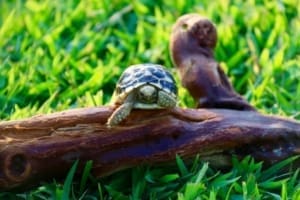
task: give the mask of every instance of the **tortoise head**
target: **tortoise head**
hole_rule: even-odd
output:
[[[154,86],[150,85],[144,85],[139,88],[138,87],[137,97],[138,101],[144,103],[149,104],[157,102],[157,90]]]

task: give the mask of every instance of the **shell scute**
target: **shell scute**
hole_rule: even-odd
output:
[[[158,79],[152,76],[147,75],[149,76],[142,76],[137,80],[140,82],[146,83],[149,84],[154,83],[158,83]]]

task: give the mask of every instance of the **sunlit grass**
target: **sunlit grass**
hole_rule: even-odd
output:
[[[169,57],[168,40],[172,25],[179,16],[185,13],[196,12],[209,18],[216,24],[219,40],[214,54],[230,78],[236,90],[263,113],[274,114],[300,119],[300,9],[298,0],[269,1],[265,0],[257,1],[222,0],[216,1],[162,1],[90,0],[86,1],[58,0],[32,1],[13,0],[0,2],[0,117],[4,120],[25,118],[36,114],[53,112],[78,107],[104,105],[108,103],[119,75],[128,65],[145,62],[151,62],[165,65],[173,72],[179,85],[180,105],[184,107],[193,107],[193,102],[188,93],[180,85],[179,79]],[[229,171],[221,172],[213,168],[208,164],[197,161],[191,166],[174,158],[174,165],[177,161],[178,167],[170,168],[145,166],[118,173],[109,178],[94,180],[89,174],[88,169],[81,185],[67,178],[64,183],[47,183],[22,194],[2,193],[2,196],[23,199],[51,199],[69,196],[74,199],[117,199],[168,199],[196,199],[258,199],[262,198],[279,199],[300,199],[299,170],[293,170],[289,173],[279,173],[275,170],[264,171],[261,167],[261,163],[255,163],[249,157],[240,162],[235,161],[234,167]],[[264,177],[265,173],[269,173],[273,176]]]

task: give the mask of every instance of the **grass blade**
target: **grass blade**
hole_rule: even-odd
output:
[[[179,155],[176,155],[176,162],[180,172],[182,176],[186,176],[188,174],[188,170],[185,164]]]
[[[80,191],[79,193],[82,194],[84,190],[85,186],[86,188],[86,184],[88,177],[89,177],[93,162],[93,160],[92,162],[91,160],[87,162],[84,169],[81,180],[80,184],[80,188],[79,192]]]
[[[72,184],[73,179],[78,165],[78,159],[73,165],[70,170],[64,183],[63,187],[62,198],[60,199],[65,200],[69,200],[69,195],[71,190]]]

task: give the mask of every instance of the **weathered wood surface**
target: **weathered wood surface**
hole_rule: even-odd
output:
[[[174,160],[176,154],[188,157],[198,154],[205,157],[220,155],[224,158],[222,162],[228,163],[227,156],[233,154],[242,156],[250,154],[257,159],[273,163],[293,155],[299,154],[300,123],[290,120],[262,115],[256,112],[215,109],[178,109],[167,111],[134,111],[122,126],[111,129],[106,129],[105,122],[113,110],[107,107],[85,108],[34,117],[25,120],[5,122],[0,123],[1,140],[0,149],[0,188],[8,188],[31,183],[51,177],[59,177],[65,174],[75,160],[80,159],[82,165],[88,160],[93,160],[93,175],[102,176],[124,168],[135,166],[144,163],[160,163]]]
[[[196,14],[188,14],[179,18],[172,28],[170,39],[170,52],[172,59],[180,74],[182,85],[186,87],[197,103],[197,107],[206,108],[224,108],[240,110],[254,110],[256,109],[247,102],[237,93],[235,91],[224,72],[214,58],[213,53],[217,40],[217,31],[211,21]]]

